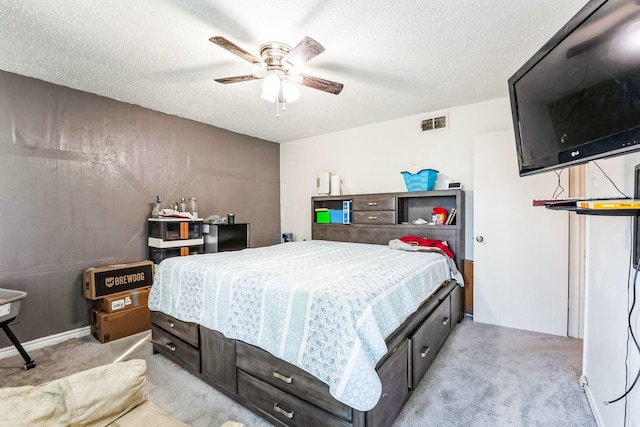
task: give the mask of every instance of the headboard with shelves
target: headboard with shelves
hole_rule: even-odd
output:
[[[312,197],[312,239],[379,244],[388,244],[389,240],[409,235],[446,241],[454,254],[457,267],[461,270],[465,252],[464,190],[439,190],[419,192],[381,193],[334,196],[322,196]],[[333,209],[342,209],[344,201],[351,201],[352,211],[351,224],[327,223],[316,223],[316,209],[322,208]],[[450,213],[455,207],[456,213],[452,225],[443,225],[413,224],[419,217],[431,223],[433,207],[443,207]]]

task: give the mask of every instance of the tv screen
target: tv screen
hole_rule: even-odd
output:
[[[640,149],[640,0],[592,0],[575,16],[520,69],[508,80],[520,176],[547,171]]]

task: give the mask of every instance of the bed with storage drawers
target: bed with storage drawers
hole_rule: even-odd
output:
[[[432,362],[451,331],[463,315],[462,278],[451,258],[437,250],[419,251],[394,249],[380,241],[360,243],[313,240],[225,253],[198,255],[166,259],[158,266],[149,302],[152,313],[153,349],[276,425],[289,426],[344,426],[361,427],[388,426],[393,422]],[[458,234],[453,241],[460,241],[463,227],[452,227],[447,230]],[[460,248],[455,245],[450,248],[456,253]]]

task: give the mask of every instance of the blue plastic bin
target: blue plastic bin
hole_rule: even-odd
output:
[[[414,174],[405,171],[401,172],[404,178],[407,191],[429,191],[433,190],[437,176],[438,172],[437,170],[429,169],[424,169]]]
[[[339,210],[331,209],[329,210],[330,216],[330,222],[333,223],[338,223],[342,224],[343,222],[343,210]]]

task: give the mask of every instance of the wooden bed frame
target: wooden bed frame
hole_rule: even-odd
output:
[[[464,291],[456,282],[450,281],[445,283],[392,333],[386,340],[389,351],[378,364],[376,369],[382,383],[382,395],[376,407],[366,412],[356,410],[338,401],[331,396],[327,385],[305,371],[278,358],[265,351],[241,341],[226,338],[220,333],[197,324],[184,322],[160,312],[152,312],[152,340],[154,353],[162,354],[227,395],[277,426],[377,427],[390,426],[397,417],[453,328],[463,317]],[[365,243],[387,244],[389,239],[411,234],[448,241],[460,269],[464,238],[463,193],[459,190],[442,192],[414,193],[391,193],[377,195],[340,196],[353,198],[355,211],[358,199],[371,203],[371,197],[454,197],[458,211],[458,225],[421,228],[420,234],[401,225],[395,227],[363,225],[364,233],[356,223],[349,226],[338,225],[345,233],[339,234],[337,229],[324,224],[313,228],[313,239],[326,239],[328,233],[339,237],[326,240],[354,241]],[[319,199],[323,202],[331,198],[313,198],[313,207]]]

